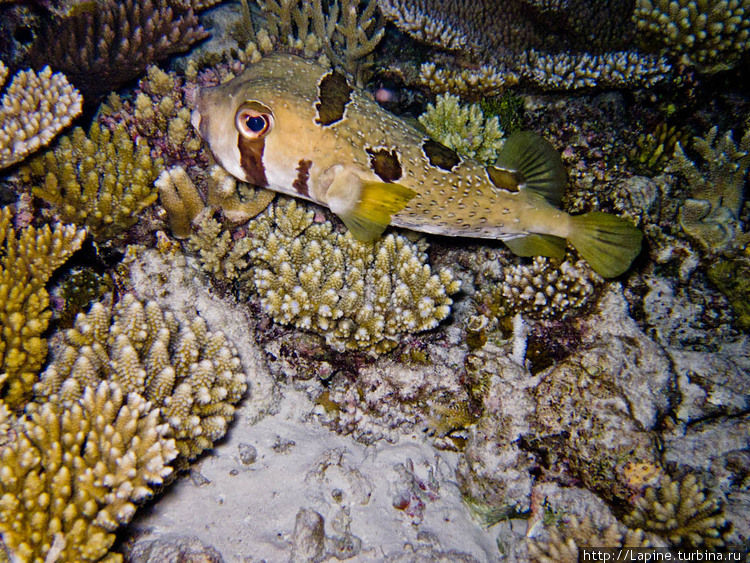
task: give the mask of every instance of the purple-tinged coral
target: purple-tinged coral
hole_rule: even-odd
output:
[[[378,0],[385,15],[403,31],[438,48],[458,51],[453,61],[439,69],[432,61],[422,65],[420,80],[434,90],[467,94],[496,93],[521,79],[548,89],[570,89],[609,85],[635,87],[650,86],[664,79],[672,69],[664,58],[636,51],[626,51],[634,33],[634,26],[630,20],[629,3],[624,0],[604,3],[579,0],[554,4],[508,0],[501,5],[491,0],[460,2],[449,0],[422,0],[418,2],[407,2],[400,0]],[[467,69],[463,59],[467,56],[477,64]],[[588,13],[584,26],[581,22],[580,13]]]
[[[95,0],[86,8],[82,6],[63,17],[50,19],[45,22],[32,54],[32,60],[36,65],[49,64],[62,71],[83,91],[85,97],[93,100],[113,90],[142,73],[148,65],[172,54],[187,50],[195,42],[207,36],[194,13],[193,8],[165,0]]]

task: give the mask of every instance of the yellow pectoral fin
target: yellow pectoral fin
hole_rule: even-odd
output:
[[[351,204],[342,208],[335,205],[330,206],[332,211],[337,214],[350,230],[355,238],[362,241],[374,241],[380,236],[391,221],[392,215],[403,209],[406,205],[416,194],[413,190],[396,183],[388,183],[373,181],[360,181],[358,197]]]

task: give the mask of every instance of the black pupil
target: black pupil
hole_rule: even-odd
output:
[[[260,116],[249,116],[246,121],[247,127],[253,132],[257,133],[261,131],[265,128],[266,124],[265,118]]]

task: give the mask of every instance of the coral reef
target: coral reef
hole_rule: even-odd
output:
[[[674,169],[686,179],[690,197],[684,202],[680,211],[679,222],[685,232],[700,243],[706,250],[713,251],[725,250],[732,246],[741,247],[749,240],[748,235],[743,233],[739,218],[742,204],[745,179],[750,163],[750,129],[743,135],[738,147],[733,140],[732,131],[728,132],[717,140],[718,127],[714,126],[704,138],[694,137],[693,148],[703,160],[703,165],[699,167],[685,155],[681,145],[677,144],[674,155]]]
[[[677,143],[684,146],[690,138],[687,129],[673,125],[668,125],[665,121],[658,124],[652,132],[640,134],[628,155],[630,163],[640,172],[651,176],[662,172],[666,165],[673,157]]]
[[[200,158],[201,141],[190,122],[190,110],[185,99],[183,79],[173,73],[164,72],[155,65],[150,65],[147,69],[147,75],[140,82],[140,91],[135,98],[134,107],[135,126],[138,133],[148,139],[150,145],[159,149],[168,163],[175,161],[185,164],[198,161],[204,164],[205,158]]]
[[[239,182],[218,165],[213,165],[209,171],[209,178],[205,181],[207,194],[205,203],[198,188],[183,167],[179,166],[163,171],[155,183],[160,195],[161,203],[167,212],[173,237],[186,238],[191,234],[192,224],[211,214],[215,210],[220,210],[226,219],[233,223],[243,223],[254,217],[266,209],[275,196],[274,192],[260,188],[254,188],[243,182]]]
[[[372,53],[383,38],[385,32],[383,19],[377,9],[377,3],[358,0],[334,0],[324,8],[322,0],[258,0],[263,18],[260,30],[256,35],[253,22],[248,21],[244,27],[251,40],[244,52],[244,56],[251,60],[271,51],[274,43],[280,43],[311,58],[321,54],[333,65],[342,69],[355,79],[356,84],[362,87],[374,64]],[[250,18],[250,11],[246,9],[246,20]]]
[[[706,495],[701,484],[694,473],[689,473],[680,480],[670,478],[669,475],[662,476],[661,483],[655,487],[648,487],[641,498],[637,499],[634,510],[622,520],[632,528],[639,528],[659,534],[669,540],[672,544],[684,547],[699,547],[716,548],[724,545],[724,536],[728,526],[720,503],[717,497]]]
[[[459,97],[447,94],[437,96],[436,104],[428,104],[425,113],[419,116],[419,121],[431,138],[463,155],[486,165],[493,163],[497,157],[497,153],[502,147],[504,140],[504,135],[497,116],[485,117],[479,104],[461,105]]]
[[[30,161],[24,171],[27,182],[32,184],[32,193],[50,203],[58,215],[65,221],[87,227],[92,236],[100,240],[113,238],[136,223],[141,212],[156,201],[157,193],[153,185],[163,163],[160,158],[152,159],[148,144],[142,140],[132,141],[123,125],[118,126],[112,131],[94,122],[87,136],[81,128],[75,128],[71,135],[62,137],[54,148]]]
[[[467,355],[464,361],[467,381],[473,404],[469,407],[480,413],[479,419],[464,432],[465,440],[456,470],[456,477],[463,500],[477,512],[483,512],[485,518],[491,515],[479,505],[490,506],[493,513],[501,515],[501,519],[528,511],[533,480],[530,474],[535,463],[533,455],[521,447],[522,437],[530,431],[530,419],[534,409],[533,386],[538,382],[511,356],[512,343],[502,347],[489,343],[481,349]]]
[[[239,242],[248,250],[244,258],[254,265],[247,277],[260,297],[263,310],[278,322],[323,334],[330,346],[338,350],[370,348],[376,351],[384,351],[396,346],[402,334],[424,331],[434,327],[449,314],[452,301],[448,296],[458,290],[459,284],[446,269],[434,275],[426,262],[426,256],[417,245],[400,235],[388,235],[374,243],[363,243],[346,234],[334,232],[331,222],[313,223],[314,213],[293,201],[276,205],[248,225],[248,236]],[[216,237],[202,234],[191,239],[193,248],[202,252],[204,267],[216,271]],[[240,263],[232,268],[242,270],[245,264]]]
[[[580,520],[574,516],[557,529],[549,529],[549,540],[544,542],[533,538],[526,541],[532,561],[539,563],[577,563],[579,559],[579,547],[648,547],[652,544],[644,536],[642,531],[625,528],[621,525],[613,524],[604,529],[596,528],[588,517]]]
[[[533,417],[537,443],[533,450],[543,451],[548,463],[560,470],[562,465],[588,488],[610,501],[630,497],[630,485],[620,470],[625,462],[634,459],[651,464],[656,461],[653,445],[653,430],[661,413],[667,411],[669,398],[666,393],[670,379],[670,364],[664,352],[646,336],[629,316],[624,299],[611,288],[600,300],[597,313],[583,320],[580,329],[584,336],[574,353],[540,373],[541,380],[532,392],[536,401]]]
[[[198,22],[190,2],[184,3],[168,0],[127,0],[120,2],[113,0],[94,0],[88,9],[72,10],[60,18],[46,18],[31,55],[36,65],[48,64],[63,71],[83,93],[88,102],[93,101],[141,74],[148,65],[175,53],[183,51],[207,35]]]
[[[746,0],[728,2],[720,0],[637,0],[633,16],[638,29],[642,32],[641,41],[646,44],[653,43],[661,47],[671,55],[679,55],[684,63],[698,68],[703,72],[710,73],[731,68],[750,48],[750,2]]]
[[[160,420],[167,424],[170,436],[175,438],[178,451],[183,458],[193,458],[223,436],[234,414],[234,407],[246,390],[245,376],[234,348],[220,332],[210,332],[202,318],[196,316],[191,321],[179,322],[171,312],[162,310],[153,302],[143,304],[131,294],[126,294],[110,311],[101,303],[95,304],[88,314],[78,314],[74,327],[64,332],[48,368],[43,372],[35,389],[36,394],[43,397],[59,394],[59,400],[75,402],[88,386],[95,386],[100,381],[109,381],[120,386],[123,393],[137,393],[151,402],[159,413]]]
[[[49,298],[45,285],[58,267],[82,244],[86,232],[71,226],[58,226],[52,230],[48,225],[41,228],[29,227],[15,229],[11,223],[12,215],[9,207],[0,210],[0,328],[0,396],[10,408],[21,409],[29,397],[47,353],[46,341],[42,337],[47,328],[51,313],[48,308]]]
[[[745,331],[750,330],[750,259],[746,255],[731,259],[719,260],[709,266],[707,272],[708,278],[728,299],[736,318],[737,325]]]
[[[132,96],[122,97],[115,93],[111,93],[100,107],[98,114],[99,123],[113,129],[122,123],[126,126],[132,139],[140,137],[148,141],[153,153],[164,160],[166,166],[178,165],[205,168],[209,167],[209,156],[207,151],[202,150],[202,143],[197,133],[190,123],[191,112],[189,99],[196,86],[194,82],[173,71],[166,72],[155,65],[149,65],[146,69],[146,75],[139,82],[137,88]]]
[[[22,160],[41,147],[47,144],[79,114],[82,108],[82,98],[78,91],[72,87],[63,74],[53,73],[49,67],[45,67],[39,73],[29,70],[17,72],[0,100],[0,170]],[[5,83],[9,71],[6,67],[0,60],[0,89]]]
[[[549,89],[568,89],[610,85],[636,87],[653,85],[667,77],[671,69],[665,58],[636,51],[623,51],[631,42],[636,28],[631,22],[628,2],[619,0],[605,3],[582,0],[562,3],[555,7],[547,4],[544,11],[524,0],[509,0],[499,9],[493,1],[457,2],[449,0],[425,0],[416,4],[399,0],[379,0],[380,9],[399,29],[437,48],[456,51],[460,56],[427,62],[421,65],[419,81],[434,91],[449,91],[464,95],[496,94],[521,80]],[[468,55],[476,63],[472,69],[462,68],[461,61]],[[580,16],[582,12],[588,14],[584,25]]]
[[[571,257],[561,263],[544,257],[534,257],[529,264],[511,264],[499,268],[499,277],[489,273],[494,282],[484,287],[474,298],[479,309],[491,313],[493,317],[505,317],[520,313],[535,318],[562,318],[580,311],[595,300],[604,281],[582,260],[573,261]],[[487,265],[488,270],[492,267]]]
[[[13,421],[14,439],[0,447],[0,458],[3,468],[0,483],[0,527],[4,543],[18,561],[120,561],[120,556],[107,553],[115,540],[114,530],[130,521],[138,504],[153,496],[152,486],[159,486],[172,471],[168,464],[177,454],[174,441],[165,437],[167,426],[159,423],[157,410],[150,410],[148,402],[137,394],[125,396],[117,385],[102,382],[96,388],[87,387],[77,401],[64,406],[53,397],[44,404],[31,404],[24,415]]]

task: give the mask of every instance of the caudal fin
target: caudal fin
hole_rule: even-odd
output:
[[[572,228],[568,240],[597,273],[606,278],[613,278],[625,272],[641,251],[642,232],[626,220],[617,216],[601,212],[591,212],[581,215],[572,217]]]

